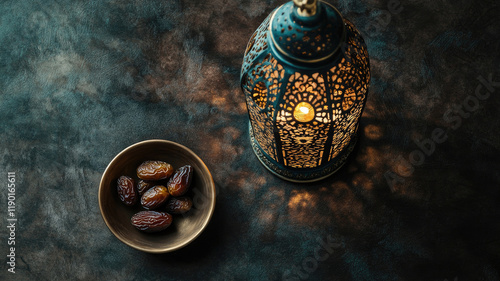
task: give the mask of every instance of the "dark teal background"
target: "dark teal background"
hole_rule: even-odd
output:
[[[459,280],[500,280],[500,155],[499,84],[490,85],[490,92],[479,79],[500,81],[500,7],[498,1],[459,1],[388,0],[328,1],[357,26],[368,45],[372,74],[366,109],[361,120],[358,145],[348,163],[336,175],[315,184],[292,184],[276,178],[261,165],[250,147],[245,99],[239,87],[239,73],[246,44],[253,32],[273,9],[285,2],[272,0],[144,1],[4,0],[0,2],[0,234],[1,280],[287,280]],[[120,151],[135,142],[155,138],[183,143],[199,155],[210,169],[219,192],[214,217],[202,236],[185,248],[171,254],[153,255],[136,251],[117,240],[107,228],[99,212],[97,195],[100,178],[109,161]],[[7,273],[7,172],[16,171],[16,207],[18,222],[16,233],[16,274]],[[431,138],[436,127],[442,129],[448,137],[425,154],[418,152],[420,141]],[[478,86],[485,99],[472,99]]]

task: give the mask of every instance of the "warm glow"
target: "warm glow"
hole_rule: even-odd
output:
[[[308,122],[314,119],[315,114],[314,113],[314,109],[311,104],[310,104],[306,102],[301,102],[295,107],[293,115],[296,120],[300,122]]]

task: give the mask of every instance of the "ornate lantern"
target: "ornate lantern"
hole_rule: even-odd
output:
[[[365,104],[370,77],[368,53],[362,37],[352,23],[342,17],[334,7],[325,2],[313,0],[296,0],[285,4],[273,11],[253,34],[247,46],[241,72],[241,86],[246,98],[250,122],[250,133],[253,150],[265,167],[275,174],[287,180],[303,182],[319,180],[332,174],[342,166],[355,145],[358,122]]]

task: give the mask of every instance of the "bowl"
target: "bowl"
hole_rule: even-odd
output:
[[[215,206],[216,192],[214,182],[209,170],[202,160],[192,151],[183,145],[171,141],[155,139],[139,142],[126,148],[113,158],[102,175],[100,183],[98,197],[99,205],[102,217],[111,232],[122,242],[135,249],[150,253],[164,253],[174,251],[187,245],[198,237],[208,224],[213,214]],[[127,206],[120,201],[117,192],[117,179],[123,175],[131,176],[137,183],[136,169],[141,163],[148,160],[160,160],[171,164],[175,169],[188,164],[193,167],[193,176],[190,189],[186,195],[191,196],[193,203],[193,207],[188,213],[181,215],[173,215],[173,222],[167,229],[156,233],[145,233],[135,228],[131,223],[131,217],[143,209],[139,201],[134,207]]]

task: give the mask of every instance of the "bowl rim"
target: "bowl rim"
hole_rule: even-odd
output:
[[[214,180],[209,169],[200,157],[189,148],[176,142],[162,139],[150,139],[135,143],[121,150],[109,163],[101,176],[98,193],[98,202],[101,216],[107,227],[113,234],[118,239],[125,244],[135,249],[145,252],[157,254],[171,252],[177,250],[186,246],[196,239],[206,228],[212,217],[215,209],[216,197],[216,192]],[[209,213],[207,217],[203,222],[203,224],[191,238],[173,247],[157,249],[148,249],[135,245],[119,235],[111,226],[103,211],[102,197],[104,192],[104,185],[103,180],[108,171],[115,163],[119,157],[134,148],[153,143],[159,143],[169,145],[177,146],[191,155],[199,161],[206,170],[208,174],[212,200],[210,200]]]

